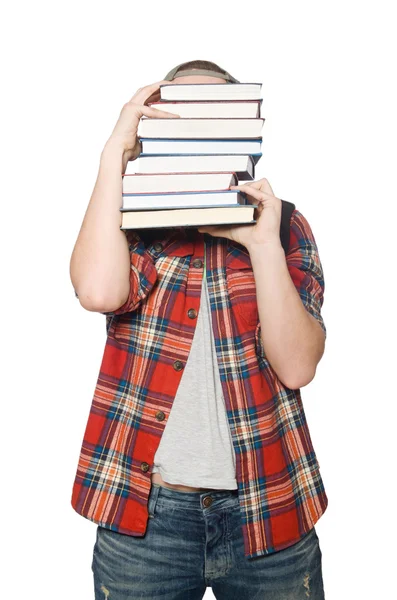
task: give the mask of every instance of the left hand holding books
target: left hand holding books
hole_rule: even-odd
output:
[[[241,244],[247,248],[251,245],[255,244],[264,244],[276,242],[280,243],[280,232],[282,204],[280,199],[275,196],[269,182],[265,177],[257,181],[251,181],[242,185],[230,186],[230,189],[240,190],[246,194],[249,200],[258,205],[255,217],[257,221],[254,225],[249,224],[245,225],[240,225],[202,226],[198,227],[198,231],[202,233],[208,233],[214,236],[224,237]]]

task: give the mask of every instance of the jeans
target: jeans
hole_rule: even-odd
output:
[[[181,491],[152,483],[148,505],[149,518],[146,532],[143,537],[121,534],[97,525],[97,536],[93,553],[92,567],[96,600],[125,600],[129,599],[166,600],[197,600],[202,599],[208,586],[218,600],[324,600],[321,554],[318,537],[314,527],[298,542],[287,548],[270,554],[252,558],[244,556],[240,511],[237,490]]]

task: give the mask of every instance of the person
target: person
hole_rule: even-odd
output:
[[[174,68],[165,79],[140,88],[123,107],[119,118],[102,151],[98,176],[71,258],[70,276],[82,308],[105,314],[107,338],[73,484],[71,504],[78,513],[97,524],[92,566],[96,599],[140,598],[169,600],[202,598],[209,586],[217,599],[323,599],[322,556],[315,524],[327,508],[328,501],[305,415],[299,388],[310,383],[325,349],[326,328],[321,313],[324,295],[324,276],[316,242],[308,221],[296,207],[292,213],[288,253],[280,243],[281,199],[275,196],[267,178],[231,187],[245,191],[250,202],[257,203],[255,224],[121,231],[122,174],[141,151],[138,127],[140,118],[180,118],[177,114],[147,106],[158,99],[160,84],[239,83],[229,73],[211,61],[189,61]]]

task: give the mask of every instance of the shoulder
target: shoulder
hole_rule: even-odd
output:
[[[315,243],[314,235],[311,227],[308,220],[302,213],[299,209],[295,208],[292,213],[291,217],[290,226],[290,240],[292,245],[300,240],[309,240]]]

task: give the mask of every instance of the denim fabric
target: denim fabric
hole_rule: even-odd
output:
[[[197,600],[203,598],[207,587],[211,587],[215,598],[222,600],[324,600],[322,572],[322,555],[317,534],[314,527],[298,543],[267,555],[253,558],[245,558],[241,524],[241,517],[237,490],[180,491],[152,483],[148,506],[149,516],[146,534],[142,537],[126,535],[98,526],[92,564],[96,600],[125,600],[129,599],[166,600]]]

